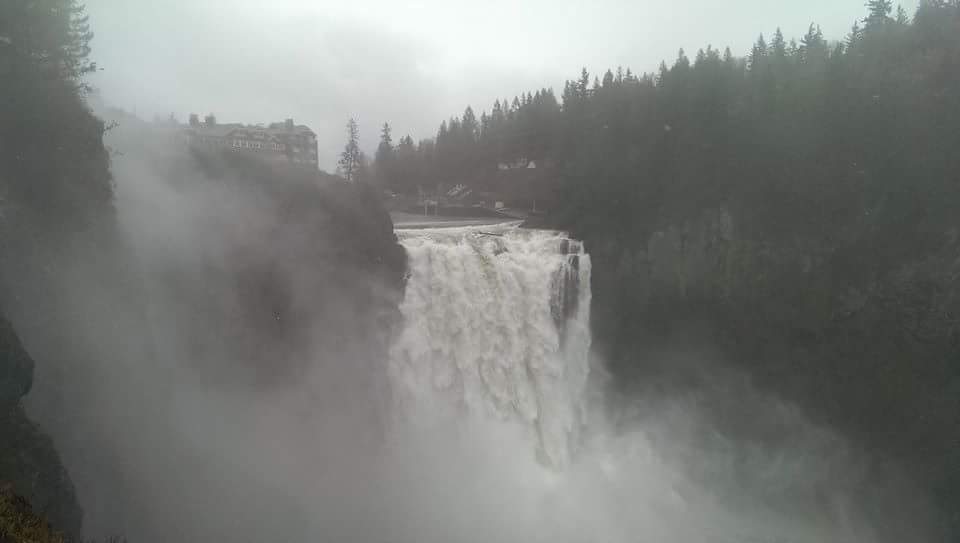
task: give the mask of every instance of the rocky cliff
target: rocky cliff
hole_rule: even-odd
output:
[[[633,239],[610,232],[586,229],[581,232],[594,259],[594,341],[597,354],[608,363],[622,392],[649,386],[696,387],[702,367],[678,367],[676,353],[705,352],[714,363],[740,368],[764,389],[801,406],[813,419],[852,438],[882,462],[890,460],[905,467],[936,497],[947,517],[955,514],[960,482],[957,429],[960,425],[960,323],[955,316],[960,314],[960,245],[955,231],[942,232],[943,242],[922,257],[870,264],[870,248],[851,244],[841,248],[769,240],[740,231],[737,217],[727,209],[715,207],[687,220],[664,222],[650,234]],[[865,267],[871,271],[864,276],[847,271]],[[749,417],[740,419],[732,425],[749,426]]]
[[[121,534],[135,541],[228,540],[237,537],[235,515],[217,512],[267,508],[280,526],[296,515],[288,494],[274,497],[274,478],[266,491],[259,485],[258,474],[293,469],[269,454],[258,455],[259,468],[237,471],[236,458],[262,445],[265,412],[275,414],[285,434],[277,442],[291,442],[322,433],[322,418],[340,414],[368,432],[343,438],[370,440],[383,413],[373,401],[381,387],[375,365],[384,361],[402,290],[406,258],[393,233],[392,224],[375,191],[314,172],[282,168],[225,154],[195,153],[169,144],[168,135],[125,117],[108,142],[118,151],[111,168],[115,178],[117,214],[104,217],[102,224],[64,236],[42,235],[43,218],[5,212],[26,235],[2,237],[5,258],[0,268],[0,293],[7,314],[36,363],[36,371],[8,326],[0,330],[0,483],[7,480],[59,529],[78,535],[82,503],[84,537],[105,537]],[[21,405],[52,437],[47,439],[25,416]],[[262,523],[264,540],[279,530]]]
[[[10,484],[13,490],[26,497],[34,510],[47,519],[57,529],[67,534],[79,535],[82,513],[76,498],[73,485],[63,466],[50,438],[33,422],[25,414],[21,400],[30,391],[33,380],[34,362],[24,350],[10,323],[0,315],[0,437],[0,484]]]

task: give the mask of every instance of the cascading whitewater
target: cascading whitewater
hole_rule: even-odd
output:
[[[904,540],[895,529],[883,534],[868,523],[859,502],[876,484],[860,475],[861,463],[841,439],[813,425],[786,404],[762,394],[738,374],[702,366],[712,383],[699,392],[682,391],[663,396],[655,389],[608,412],[598,380],[587,395],[591,263],[581,244],[559,232],[528,230],[512,225],[396,231],[408,257],[409,276],[401,309],[404,324],[392,346],[388,369],[394,416],[388,456],[403,507],[393,523],[411,531],[400,536],[392,524],[391,541],[656,541],[665,543],[766,541],[859,543]],[[786,436],[787,446],[733,436],[713,426],[710,410],[729,405],[729,394],[757,412],[753,420],[767,436]],[[885,528],[899,509],[882,509]],[[905,533],[914,534],[913,524],[904,521]]]
[[[465,417],[483,420],[509,421],[519,424],[530,439],[537,457],[545,464],[559,468],[567,465],[576,449],[584,417],[584,392],[589,370],[590,257],[583,251],[582,244],[559,232],[523,229],[515,225],[397,231],[408,254],[409,275],[401,310],[405,324],[392,348],[389,371],[396,413],[408,424],[429,425],[456,423]]]

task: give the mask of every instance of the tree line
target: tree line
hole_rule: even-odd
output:
[[[92,113],[85,100],[89,92],[83,78],[98,68],[90,59],[91,29],[82,4],[76,0],[3,0],[0,4],[0,319],[4,327],[0,359],[0,373],[17,380],[16,358],[33,358],[49,377],[50,360],[69,361],[64,367],[78,368],[90,360],[71,338],[69,303],[61,286],[72,277],[92,277],[120,291],[125,286],[113,276],[97,275],[110,265],[109,255],[116,239],[113,185],[103,135],[108,127]],[[0,401],[0,480],[11,483],[33,506],[41,506],[47,521],[68,537],[80,536],[82,514],[73,485],[58,457],[65,449],[62,439],[55,446],[40,427],[28,419],[17,396],[14,405]],[[61,386],[79,390],[83,381],[73,369],[52,379],[33,378],[31,361],[22,377],[38,406],[37,412],[62,414],[65,422],[77,407],[58,404],[64,396],[51,393],[38,402],[38,389],[47,386],[60,392]],[[9,494],[0,499],[6,529],[26,529],[32,526],[11,526],[9,520],[27,520],[26,513],[13,509]],[[36,541],[63,540],[44,528],[19,535],[36,537]],[[19,342],[28,343],[28,336],[35,341],[29,357]],[[19,340],[6,319],[15,323]],[[44,359],[38,352],[57,353]]]
[[[715,332],[719,350],[764,385],[802,406],[814,417],[867,445],[871,451],[904,461],[934,495],[956,533],[960,533],[960,455],[956,446],[960,417],[960,222],[960,0],[923,0],[913,14],[894,7],[889,0],[869,0],[864,17],[843,37],[828,38],[815,23],[796,40],[778,30],[758,37],[745,57],[712,45],[688,55],[685,50],[650,74],[615,68],[594,76],[585,70],[565,84],[558,99],[547,89],[499,102],[478,117],[471,108],[441,124],[436,137],[416,143],[405,136],[397,146],[384,137],[374,165],[378,180],[396,192],[416,193],[419,188],[485,179],[501,164],[526,159],[548,163],[557,204],[547,219],[548,226],[567,229],[586,243],[594,261],[593,338],[621,388],[630,388],[658,369],[647,345],[673,346],[670,331],[693,319]],[[677,243],[658,257],[656,245],[673,241]]]
[[[515,164],[520,161],[541,161],[555,156],[561,126],[562,108],[552,89],[545,88],[514,97],[511,101],[504,99],[495,101],[490,112],[483,111],[478,117],[471,106],[467,106],[462,115],[453,117],[441,123],[436,137],[415,142],[411,136],[405,135],[394,145],[390,123],[384,123],[372,168],[372,177],[379,185],[399,193],[410,194],[433,188],[439,183],[452,185],[462,182],[474,182],[496,170],[499,164]]]
[[[59,219],[67,229],[98,220],[112,204],[112,192],[106,151],[101,142],[105,125],[91,113],[84,100],[88,89],[82,78],[98,68],[89,58],[92,33],[82,5],[74,0],[51,0],[42,2],[10,0],[0,4],[0,77],[3,99],[0,103],[0,161],[5,167],[0,172],[0,184],[4,190],[3,204],[7,209],[8,220],[21,212],[34,211]]]
[[[798,40],[787,40],[779,30],[758,39],[746,58],[708,46],[691,57],[681,50],[672,65],[663,62],[655,72],[640,74],[620,68],[592,77],[586,70],[565,84],[559,100],[549,88],[494,102],[492,109],[477,116],[472,106],[441,124],[435,137],[415,142],[407,135],[394,144],[390,124],[385,125],[373,165],[376,182],[399,193],[416,193],[418,188],[472,181],[488,176],[499,164],[527,160],[544,161],[557,167],[557,191],[563,192],[568,217],[606,206],[657,206],[667,194],[691,188],[698,198],[722,199],[757,182],[784,197],[817,200],[814,212],[795,219],[827,232],[835,230],[839,207],[846,209],[867,195],[856,188],[866,177],[892,179],[894,173],[884,162],[909,155],[929,180],[944,172],[943,150],[953,137],[948,122],[955,113],[948,98],[956,80],[949,68],[957,43],[955,0],[925,0],[912,17],[886,0],[869,0],[867,16],[842,41],[829,41],[815,24]],[[874,201],[886,193],[883,182],[871,183]],[[797,164],[818,169],[791,180]],[[809,160],[818,153],[829,160]],[[919,131],[919,140],[907,131]]]

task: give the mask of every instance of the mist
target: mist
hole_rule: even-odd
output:
[[[86,536],[124,535],[131,541],[637,541],[888,541],[927,538],[924,497],[910,483],[841,437],[807,420],[796,407],[756,390],[745,376],[722,366],[712,352],[662,353],[674,370],[631,399],[619,395],[599,359],[591,361],[582,401],[585,429],[568,466],[553,467],[539,459],[530,434],[519,420],[467,412],[426,425],[405,415],[397,402],[400,383],[391,381],[387,347],[397,339],[404,317],[384,310],[402,297],[388,282],[344,256],[344,247],[363,238],[358,230],[346,242],[324,229],[323,210],[296,213],[286,193],[288,184],[299,198],[315,189],[281,176],[264,185],[246,174],[197,164],[164,138],[164,130],[127,116],[111,136],[119,222],[127,250],[124,267],[142,276],[145,313],[112,287],[93,289],[83,274],[72,275],[63,288],[86,309],[78,333],[88,336],[95,362],[69,370],[84,377],[82,386],[58,391],[45,386],[58,368],[43,369],[31,399],[34,414],[53,431],[84,508]],[[42,407],[61,393],[77,419],[67,424],[46,418]],[[150,340],[151,353],[133,357],[126,341]],[[454,299],[444,312],[473,311]],[[92,313],[89,292],[96,292],[100,305]],[[695,374],[700,386],[677,385]],[[388,322],[382,337],[369,333]],[[358,305],[358,291],[370,296]]]
[[[89,0],[89,21],[75,0],[44,5],[18,0],[0,11],[0,91],[0,188],[0,436],[19,436],[0,450],[0,505],[20,503],[72,540],[185,541],[532,542],[941,542],[960,529],[958,456],[960,274],[956,145],[960,2],[925,2],[896,11],[886,1],[801,3],[620,2],[454,2],[315,4],[236,1],[142,3]]]
[[[382,123],[392,123],[397,138],[408,133],[416,140],[435,137],[437,122],[471,104],[478,114],[500,100],[534,88],[551,87],[559,93],[565,80],[577,76],[584,66],[593,74],[614,66],[631,67],[637,73],[655,70],[660,62],[675,60],[679,47],[691,54],[707,44],[745,53],[762,30],[769,38],[779,25],[787,36],[801,36],[815,19],[829,36],[842,36],[861,15],[863,2],[819,0],[801,4],[753,0],[722,4],[698,0],[674,4],[651,2],[492,2],[372,2],[315,4],[289,0],[270,3],[224,0],[197,2],[177,0],[158,5],[140,1],[91,0],[86,3],[96,37],[96,57],[101,70],[90,78],[105,101],[148,118],[174,113],[183,123],[189,113],[215,113],[222,122],[266,123],[293,116],[318,132],[321,167],[332,172],[343,145],[343,125],[351,115],[359,120],[363,150],[372,156]],[[912,0],[903,4],[910,11],[917,6]]]

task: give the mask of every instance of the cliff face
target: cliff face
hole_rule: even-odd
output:
[[[79,535],[82,516],[74,491],[74,487],[63,466],[50,438],[26,416],[20,400],[31,390],[34,362],[24,350],[10,323],[0,315],[0,437],[0,484],[11,484],[13,489],[24,496],[38,513],[44,517],[57,529],[67,534]]]
[[[956,442],[960,425],[960,333],[956,317],[960,312],[960,246],[955,232],[945,232],[939,248],[923,255],[870,265],[871,249],[852,242],[841,248],[749,238],[739,232],[737,216],[719,207],[685,221],[670,224],[636,240],[598,230],[581,232],[594,259],[594,341],[596,350],[610,366],[622,391],[643,388],[645,382],[671,380],[673,386],[692,386],[665,354],[704,347],[723,363],[740,368],[766,390],[800,405],[813,419],[852,438],[877,457],[891,459],[905,466],[937,499],[945,512],[955,511],[960,483],[956,466],[960,464]],[[848,273],[865,265],[871,270],[865,275]]]
[[[29,405],[51,431],[76,484],[85,513],[84,531],[87,538],[121,534],[133,541],[271,539],[302,522],[303,494],[316,490],[306,482],[342,476],[337,463],[355,461],[339,451],[367,451],[380,433],[383,365],[402,292],[406,256],[394,237],[391,221],[374,190],[303,171],[285,169],[227,154],[193,154],[184,149],[138,144],[158,135],[125,121],[112,133],[110,143],[122,151],[112,164],[117,186],[118,228],[123,246],[97,274],[77,274],[78,266],[57,267],[62,280],[58,310],[33,310],[27,317],[57,316],[58,336],[34,326],[31,345],[49,343],[38,360],[37,384]],[[269,516],[272,522],[259,522],[260,516],[237,521],[236,510]],[[82,363],[60,363],[67,350],[80,354]],[[87,275],[97,276],[97,289],[91,289]],[[338,459],[306,458],[308,452]],[[130,282],[132,292],[116,287]]]
[[[4,309],[36,363],[36,371],[13,334],[0,333],[0,486],[7,480],[59,529],[79,535],[82,503],[84,536],[100,538],[119,534],[136,541],[269,539],[301,520],[297,491],[279,492],[275,488],[298,488],[303,473],[316,473],[316,458],[303,466],[276,454],[273,445],[319,451],[356,439],[343,447],[362,451],[379,430],[383,384],[379,380],[402,290],[406,259],[375,191],[325,176],[220,154],[194,154],[170,144],[168,135],[124,117],[107,142],[118,151],[110,168],[115,180],[117,210],[68,235],[45,230],[46,217],[8,206],[3,213],[11,225],[0,239],[6,257],[0,266],[0,293]],[[236,511],[268,511],[273,525],[252,519],[238,529]],[[24,415],[21,398],[29,414],[52,438],[46,438]],[[326,436],[322,445],[309,441],[319,435]],[[365,431],[340,431],[339,424]],[[251,457],[254,467],[237,468]]]
[[[182,350],[175,358],[220,381],[222,370],[261,385],[280,384],[327,360],[381,360],[386,353],[390,324],[396,316],[405,268],[405,255],[394,237],[392,222],[373,189],[335,179],[319,179],[314,173],[285,169],[229,154],[195,154],[181,159],[192,173],[187,183],[166,185],[178,202],[181,223],[144,224],[133,212],[122,220],[142,260],[154,307],[162,314],[160,328],[172,324]],[[145,232],[143,225],[171,235],[160,240],[156,230]],[[122,164],[118,166],[122,184],[125,176]]]

